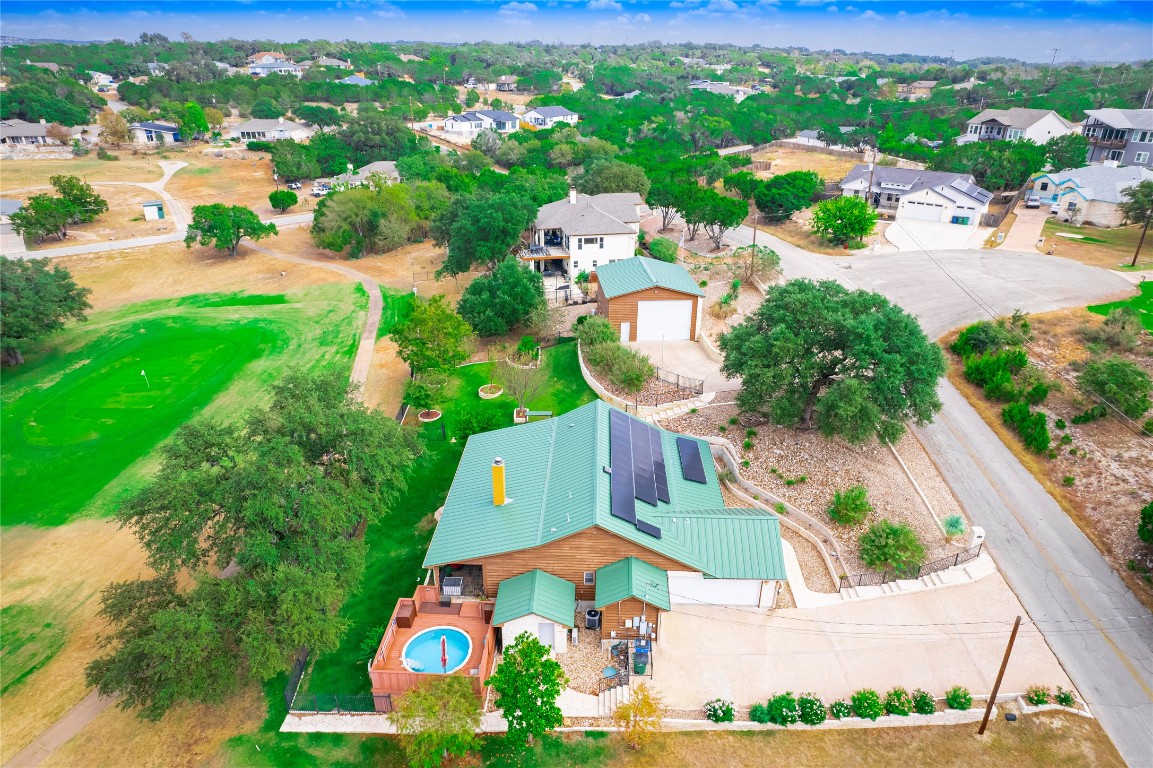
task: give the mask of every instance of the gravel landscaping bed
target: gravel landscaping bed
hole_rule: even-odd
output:
[[[742,452],[741,458],[751,463],[740,474],[751,482],[779,496],[821,521],[828,521],[826,510],[835,491],[857,484],[867,486],[873,510],[863,524],[851,528],[829,524],[845,559],[843,564],[851,574],[870,571],[858,558],[859,539],[872,523],[885,519],[906,524],[915,531],[925,548],[927,562],[953,551],[891,452],[880,442],[872,442],[864,446],[853,446],[839,439],[825,439],[818,432],[779,427],[768,423],[757,426],[752,449]],[[721,406],[683,415],[668,421],[668,429],[700,436],[724,436],[738,446],[745,440],[745,428],[727,422],[738,413],[735,406]],[[926,481],[939,494],[940,488]],[[918,470],[924,472],[923,463],[918,463]]]
[[[581,693],[596,695],[600,692],[603,668],[611,665],[610,655],[601,649],[598,632],[583,629],[583,612],[575,615],[578,629],[578,644],[570,643],[566,652],[556,657],[569,680],[568,687]]]
[[[796,554],[805,581],[805,585],[810,591],[830,594],[838,592],[838,587],[830,574],[824,559],[816,546],[802,535],[782,524],[782,538],[790,543]],[[787,607],[780,604],[779,599],[777,607]]]
[[[594,375],[599,383],[610,393],[629,403],[641,406],[655,406],[696,397],[695,393],[689,390],[679,388],[660,379],[655,376],[647,382],[641,392],[635,394],[627,392],[617,387],[605,376],[594,367],[589,366],[590,370]]]

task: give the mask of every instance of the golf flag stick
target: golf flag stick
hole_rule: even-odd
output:
[[[143,370],[142,369],[141,374],[144,378],[146,383],[146,385],[150,390],[150,383],[147,376],[145,371]]]

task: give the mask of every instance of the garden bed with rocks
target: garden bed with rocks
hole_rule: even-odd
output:
[[[887,445],[874,441],[862,446],[853,446],[838,438],[826,439],[817,432],[785,428],[766,423],[757,426],[748,449],[741,448],[748,434],[741,424],[729,425],[729,420],[737,416],[736,406],[719,406],[669,419],[665,426],[672,430],[700,436],[724,436],[739,448],[740,459],[749,463],[741,468],[741,477],[799,508],[830,527],[842,553],[843,564],[850,574],[872,571],[859,560],[859,540],[872,524],[884,519],[909,526],[921,541],[927,562],[958,551],[947,539]],[[940,518],[961,513],[961,507],[938,474],[913,434],[907,433],[895,446]],[[865,485],[873,510],[860,525],[848,526],[833,523],[826,513],[835,491],[842,491],[854,485]],[[819,574],[828,570],[822,566],[805,568],[806,584],[815,591],[821,591]],[[797,547],[798,560],[808,547]],[[790,537],[791,544],[802,537]],[[808,584],[811,573],[814,583]]]
[[[574,620],[577,627],[578,642],[574,644],[570,641],[566,652],[558,655],[557,659],[569,680],[568,687],[583,694],[597,695],[601,690],[603,669],[611,664],[610,654],[602,649],[599,637],[599,632],[583,629],[584,612],[577,612]]]

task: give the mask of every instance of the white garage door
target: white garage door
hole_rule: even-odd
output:
[[[944,206],[939,204],[924,203],[917,201],[906,201],[900,212],[900,216],[912,219],[935,221],[941,221]]]
[[[671,604],[703,605],[758,606],[760,598],[762,582],[758,580],[724,579],[706,579],[699,573],[668,572],[670,599]]]
[[[692,338],[691,326],[693,301],[689,300],[640,300],[638,306],[637,341],[688,340]]]

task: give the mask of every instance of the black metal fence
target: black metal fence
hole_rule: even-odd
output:
[[[307,667],[309,655],[308,649],[301,649],[298,654],[290,674],[288,682],[284,690],[284,698],[286,709],[292,711],[294,702],[300,682]]]
[[[954,555],[939,559],[904,572],[887,571],[857,574],[852,576],[845,576],[840,579],[839,590],[853,587],[874,586],[900,580],[914,579],[968,562],[977,558],[981,552],[983,544],[979,544]]]
[[[392,700],[390,694],[312,694],[297,694],[291,712],[316,714],[327,713],[386,713],[392,711]]]
[[[691,393],[695,395],[699,395],[703,393],[704,380],[694,378],[685,376],[654,366],[656,373],[656,377],[660,380],[677,388]]]

